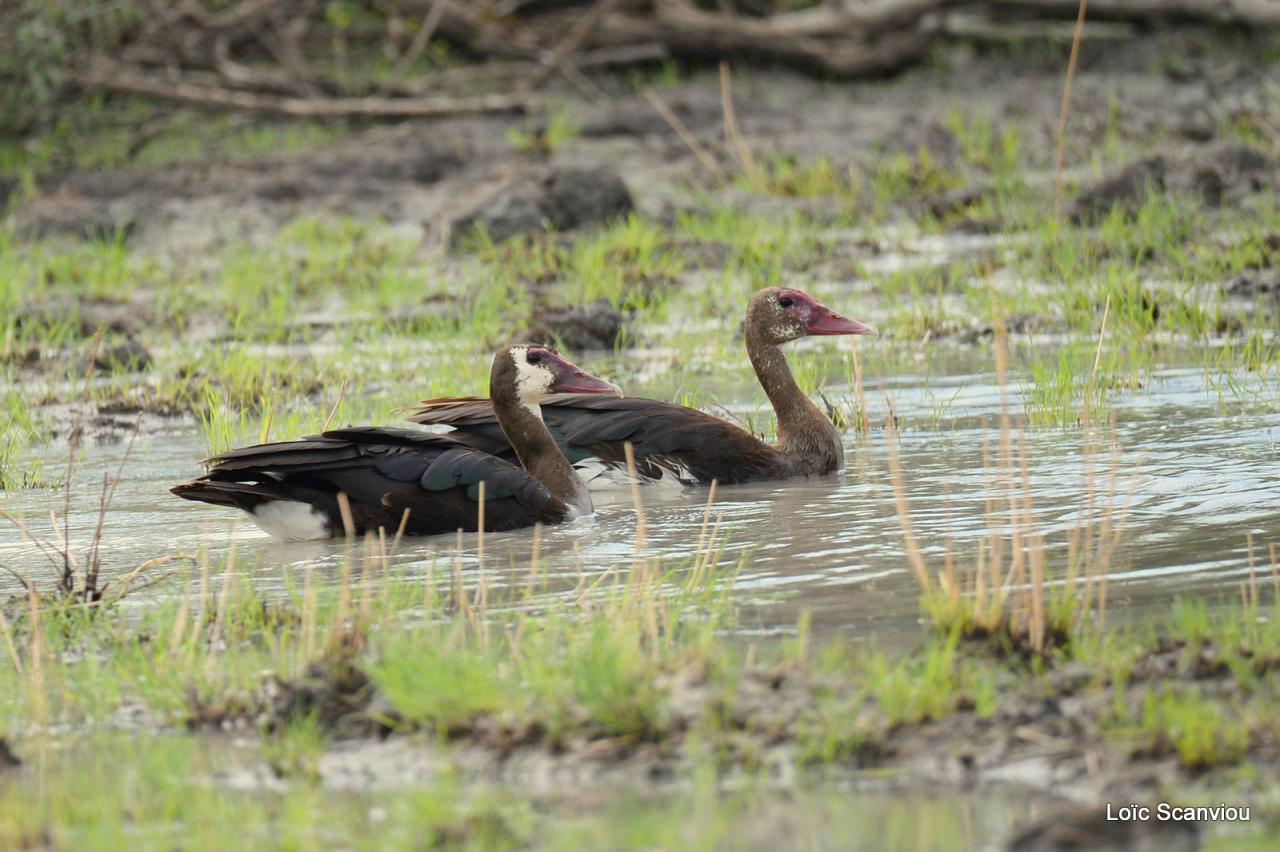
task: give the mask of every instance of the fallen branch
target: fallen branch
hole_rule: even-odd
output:
[[[654,16],[617,14],[605,17],[587,43],[592,47],[620,47],[641,42],[657,42],[666,45],[672,54],[697,59],[719,59],[738,56],[755,57],[813,71],[847,77],[880,74],[900,68],[924,56],[935,35],[914,16],[910,26],[896,31],[850,28],[846,12],[824,8],[821,16],[814,10],[760,18],[735,17],[701,11],[684,0],[656,0]],[[925,6],[936,9],[952,6],[956,0],[906,0],[915,10]]]
[[[147,14],[123,27],[82,26],[111,12],[112,1],[84,0],[66,21],[78,22],[86,35],[55,58],[57,73],[34,73],[38,61],[0,69],[13,128],[35,127],[41,103],[22,92],[64,104],[61,87],[120,93],[218,108],[306,117],[412,118],[528,110],[534,105],[528,96],[557,74],[594,99],[602,94],[582,69],[645,62],[671,57],[698,61],[759,60],[832,77],[865,77],[893,72],[923,59],[936,40],[951,35],[1001,41],[1068,37],[1080,0],[830,0],[799,10],[758,17],[713,11],[715,4],[690,0],[582,0],[535,4],[498,0],[381,0],[376,5],[383,16],[419,18],[409,44],[381,84],[329,73],[325,57],[337,39],[366,54],[392,36],[377,14],[358,16],[340,27],[323,14],[318,0],[141,0]],[[1124,37],[1128,23],[1191,20],[1280,29],[1280,0],[1091,0],[1090,19],[1117,22],[1108,29],[1088,28],[1083,37]],[[434,40],[446,41],[463,53],[496,60],[492,66],[452,68],[408,79]],[[38,18],[39,4],[33,1],[0,6],[0,52],[31,53],[14,39]],[[472,84],[480,78],[509,91],[450,97],[447,88]],[[60,82],[54,97],[43,94],[49,78]]]
[[[1167,19],[1186,19],[1268,27],[1280,27],[1280,4],[1272,0],[1089,0],[1089,17],[1115,20],[1144,21]],[[1078,7],[1078,0],[990,0],[989,5],[995,8],[1051,13],[1065,17],[1073,17]]]
[[[90,62],[85,68],[73,73],[71,79],[82,89],[156,98],[203,106],[315,118],[334,117],[422,118],[493,112],[523,112],[531,108],[533,102],[528,95],[492,94],[461,98],[439,97],[425,98],[349,97],[298,97],[234,90],[211,85],[163,78],[99,57]]]

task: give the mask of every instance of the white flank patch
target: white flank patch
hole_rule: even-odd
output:
[[[594,491],[602,491],[630,485],[633,480],[625,468],[613,467],[606,465],[596,457],[590,457],[574,464],[576,474]],[[678,465],[675,472],[661,468],[658,477],[654,478],[642,476],[637,477],[639,484],[648,486],[669,485],[683,487],[682,479],[694,481],[692,473],[682,465]]]
[[[573,467],[578,477],[592,489],[603,489],[625,484],[630,481],[625,471],[617,471],[609,467],[595,457],[590,457],[584,460],[574,463]]]
[[[328,538],[329,534],[326,515],[305,503],[294,501],[268,501],[261,504],[249,513],[254,522],[263,530],[275,537],[289,541],[303,541]]]

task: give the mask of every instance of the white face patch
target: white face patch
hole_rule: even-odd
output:
[[[529,364],[527,359],[529,347],[520,346],[511,348],[510,355],[516,370],[516,395],[523,405],[540,418],[540,402],[550,393],[554,378],[552,371],[540,364]]]

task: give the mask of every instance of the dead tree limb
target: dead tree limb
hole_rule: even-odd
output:
[[[740,18],[749,32],[752,24],[767,23],[768,35],[780,35],[786,37],[828,37],[835,38],[873,35],[885,31],[913,26],[924,15],[964,5],[973,5],[976,0],[864,0],[864,2],[823,3],[811,8],[754,19]],[[692,7],[686,0],[654,0],[661,14],[665,7]]]
[[[439,97],[425,98],[343,97],[306,98],[233,90],[205,84],[163,78],[99,57],[72,74],[73,81],[82,88],[189,103],[195,105],[301,117],[321,118],[330,117],[420,118],[495,112],[524,112],[533,104],[528,96],[499,94],[459,98]]]
[[[1080,0],[829,0],[801,10],[760,17],[721,13],[693,0],[582,0],[539,4],[505,0],[378,0],[383,15],[417,15],[420,23],[392,73],[380,83],[331,76],[317,54],[338,35],[365,51],[387,37],[388,28],[367,15],[340,29],[322,13],[319,0],[139,0],[148,13],[121,26],[99,28],[88,24],[114,10],[119,0],[81,0],[69,15],[79,40],[49,60],[58,64],[57,75],[43,72],[43,55],[15,39],[25,21],[46,25],[40,0],[0,1],[0,53],[28,57],[0,70],[7,82],[0,90],[0,116],[9,109],[14,127],[36,127],[36,111],[64,103],[62,86],[131,94],[214,107],[291,115],[410,117],[528,109],[528,96],[558,73],[592,97],[600,92],[581,69],[672,57],[696,60],[757,59],[830,76],[857,77],[888,73],[921,60],[937,39],[959,32],[1008,39],[1052,37],[1074,18]],[[1280,28],[1280,0],[1089,0],[1090,18],[1127,24],[1176,19],[1229,23],[1257,28]],[[445,40],[465,53],[490,60],[485,66],[447,69],[407,79],[433,39]],[[509,91],[465,97],[429,96],[428,90],[476,79]],[[1112,24],[1112,38],[1125,35],[1122,26]],[[49,95],[46,78],[62,81]]]
[[[216,14],[205,13],[203,25],[209,29],[216,31],[226,31],[240,28],[249,25],[269,12],[273,6],[277,5],[282,0],[242,0],[238,4]],[[187,3],[185,7],[197,7],[197,3]]]
[[[214,40],[213,51],[214,69],[229,87],[245,90],[286,93],[296,91],[293,82],[286,74],[276,71],[251,69],[233,59],[229,37],[221,36]]]
[[[899,68],[922,57],[932,41],[932,34],[917,22],[907,29],[885,32],[873,38],[837,25],[844,15],[843,11],[826,9],[826,16],[800,12],[763,18],[747,18],[704,12],[684,0],[655,0],[655,16],[618,14],[606,17],[588,43],[593,47],[619,47],[645,41],[662,43],[675,55],[701,59],[718,59],[736,56],[756,57],[822,73],[846,76],[879,74]],[[950,5],[953,0],[931,0],[931,6]],[[904,0],[919,8],[919,0]]]
[[[1089,0],[1089,17],[1114,20],[1143,21],[1166,19],[1182,19],[1257,26],[1269,28],[1280,27],[1280,3],[1273,0]],[[1079,4],[1076,0],[991,0],[986,4],[995,9],[1030,11],[1059,15],[1065,18],[1073,16]]]

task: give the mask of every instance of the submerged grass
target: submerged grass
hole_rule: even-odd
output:
[[[995,640],[1011,650],[1043,657],[1069,645],[1090,617],[1105,623],[1108,580],[1111,562],[1124,527],[1126,505],[1117,506],[1118,448],[1098,429],[1099,379],[1110,307],[1109,300],[1103,311],[1092,367],[1083,389],[1081,470],[1084,478],[1078,496],[1077,521],[1067,533],[1067,561],[1053,576],[1046,556],[1046,536],[1036,519],[1026,448],[1026,435],[1009,412],[1007,335],[1002,320],[996,315],[994,354],[1001,408],[995,450],[984,446],[987,536],[979,541],[972,562],[957,561],[949,541],[941,570],[929,570],[915,534],[897,456],[895,428],[890,423],[885,444],[896,505],[908,561],[920,589],[922,606],[933,628],[944,634]],[[1032,415],[1063,411],[1062,402],[1075,394],[1072,371],[1059,369],[1056,388],[1039,382],[1031,394]],[[1051,408],[1043,400],[1052,392],[1058,401]],[[1056,424],[1066,425],[1066,417],[1059,412]]]

